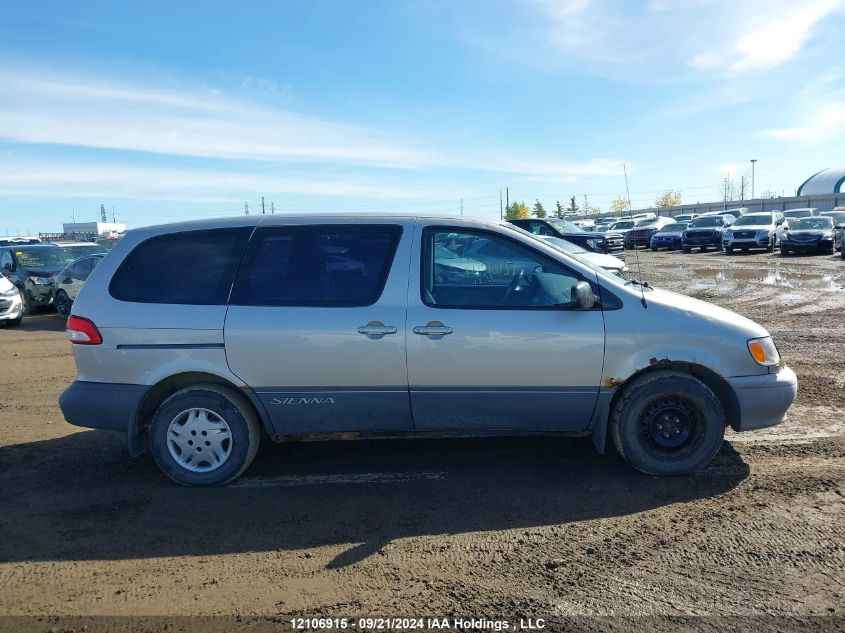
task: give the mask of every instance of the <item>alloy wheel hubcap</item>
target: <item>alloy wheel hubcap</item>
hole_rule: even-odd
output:
[[[170,422],[167,432],[167,447],[171,456],[180,466],[192,472],[203,473],[214,471],[223,465],[228,459],[232,450],[232,435],[230,427],[222,417],[212,411],[202,408],[191,408],[180,413]]]

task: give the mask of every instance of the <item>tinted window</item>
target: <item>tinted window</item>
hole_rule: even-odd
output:
[[[316,226],[278,227],[259,229],[251,241],[233,292],[232,303],[239,305],[287,306],[364,306],[374,304],[380,296],[387,278],[401,233],[401,227],[392,225],[320,225]]]
[[[93,258],[85,258],[78,261],[72,266],[71,273],[71,278],[82,281],[86,280],[92,269]]]
[[[219,305],[226,304],[233,279],[252,228],[248,227],[231,228],[173,233],[151,238],[136,246],[119,267],[110,284],[110,293],[115,299],[134,302],[203,305]]]
[[[428,229],[423,236],[423,251],[422,298],[426,304],[434,307],[474,309],[513,309],[548,308],[565,309],[572,304],[572,287],[583,278],[565,267],[522,245],[492,233],[468,231],[460,231],[461,240],[455,240],[462,245],[449,253],[444,253],[444,236],[454,235],[454,231],[443,229]]]
[[[63,267],[72,262],[75,258],[69,253],[60,247],[50,246],[40,246],[36,247],[25,247],[14,250],[18,265],[24,268],[55,267]]]

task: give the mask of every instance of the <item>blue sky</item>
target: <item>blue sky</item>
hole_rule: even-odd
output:
[[[549,208],[571,196],[607,210],[612,197],[626,194],[621,165],[627,164],[634,207],[648,206],[664,188],[681,189],[685,202],[718,200],[724,175],[741,178],[756,157],[756,190],[791,194],[805,178],[823,168],[845,164],[845,0],[768,1],[648,0],[639,3],[590,0],[379,0],[266,2],[79,2],[3,3],[0,7],[0,232],[58,231],[62,221],[96,219],[101,203],[131,226],[181,219],[242,213],[244,202],[259,213],[261,196],[278,211],[377,211],[459,213],[489,218],[499,217],[499,191],[509,186],[511,199],[540,200]]]

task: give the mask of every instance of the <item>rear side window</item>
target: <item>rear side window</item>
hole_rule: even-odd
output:
[[[253,227],[230,228],[174,233],[151,238],[138,245],[124,260],[113,277],[109,287],[110,293],[115,299],[132,302],[164,304],[215,305],[226,304],[235,274]]]
[[[235,285],[231,303],[238,305],[277,306],[306,306],[347,307],[372,305],[381,296],[401,234],[401,227],[393,225],[320,225],[316,226],[274,227],[259,229],[251,241]]]

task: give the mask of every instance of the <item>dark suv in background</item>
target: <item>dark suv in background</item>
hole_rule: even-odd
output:
[[[621,235],[614,233],[588,232],[566,220],[554,218],[554,219],[527,218],[523,219],[509,220],[510,223],[536,235],[559,237],[579,246],[591,252],[609,254],[624,260],[624,239]]]
[[[60,247],[46,244],[0,247],[0,271],[19,289],[23,304],[24,314],[30,314],[34,307],[50,305],[53,299],[53,290],[55,275],[75,259],[71,254]]]

